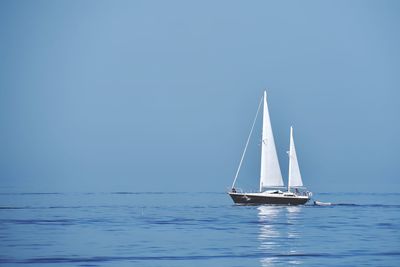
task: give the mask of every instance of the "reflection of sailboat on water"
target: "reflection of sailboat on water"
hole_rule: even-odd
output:
[[[281,238],[281,234],[274,223],[274,221],[279,221],[279,217],[282,212],[282,208],[274,206],[261,206],[257,208],[258,210],[258,219],[260,227],[258,238],[259,242],[260,242],[259,249],[262,253],[267,252],[279,251],[279,244],[278,240]],[[260,261],[262,266],[274,266],[276,261],[278,260],[277,257],[271,256],[261,257]]]
[[[284,185],[280,168],[273,135],[267,103],[267,95],[264,91],[263,104],[263,125],[262,132],[261,155],[260,182],[259,192],[253,193],[247,193],[239,192],[235,189],[235,185],[247,148],[261,104],[260,102],[244,151],[230,191],[228,193],[236,204],[275,204],[294,205],[305,204],[311,197],[311,192],[304,190],[300,193],[299,189],[304,189],[296,154],[293,136],[293,129],[291,126],[290,135],[289,168],[288,183],[287,191],[283,192],[277,188],[284,188]],[[295,188],[295,192],[291,192],[291,188]]]
[[[259,248],[261,254],[266,254],[260,260],[261,266],[276,266],[278,262],[286,261],[290,265],[297,265],[302,263],[298,258],[294,257],[287,258],[287,255],[295,255],[299,253],[296,248],[297,243],[293,240],[301,238],[301,232],[298,231],[296,225],[298,217],[302,208],[298,206],[289,206],[285,208],[274,206],[261,206],[256,209],[258,209],[258,219],[260,227],[259,232],[258,239],[260,243]]]
[[[301,207],[297,206],[289,206],[287,207],[286,208],[286,214],[288,229],[287,233],[287,237],[290,239],[298,238],[299,236],[298,226],[297,228],[296,226],[298,223],[297,219],[301,209]]]
[[[258,220],[260,224],[260,233],[258,237],[259,241],[263,241],[261,247],[261,248],[266,249],[272,249],[272,247],[276,244],[269,239],[273,238],[276,238],[280,236],[280,234],[274,226],[274,221],[277,221],[279,216],[282,211],[281,208],[276,207],[272,206],[262,206],[258,207]]]

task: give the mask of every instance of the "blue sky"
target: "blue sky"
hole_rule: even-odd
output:
[[[297,152],[304,182],[312,191],[394,192],[399,190],[400,112],[400,5],[397,1],[40,1],[0,1],[0,191],[223,191],[231,184],[262,91],[268,87],[270,112],[283,175],[287,176],[287,155],[290,125],[294,125]],[[238,182],[240,186],[249,189],[258,189],[259,163],[259,128],[253,139]]]

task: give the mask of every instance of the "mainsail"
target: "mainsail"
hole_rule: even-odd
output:
[[[260,185],[260,192],[269,187],[283,187],[284,185],[277,155],[273,134],[270,119],[267,102],[267,96],[265,91],[264,93],[263,119],[262,139],[261,148],[261,162]]]
[[[289,192],[291,187],[302,187],[303,185],[300,171],[298,163],[297,158],[294,141],[293,136],[293,127],[291,127],[290,130],[290,144],[289,159],[289,163],[288,184],[288,190]]]

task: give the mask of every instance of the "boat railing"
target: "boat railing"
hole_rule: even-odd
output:
[[[311,198],[312,196],[312,192],[308,191],[300,191],[298,192],[294,192],[295,195],[300,196],[307,196]]]
[[[230,192],[243,194],[248,193],[260,193],[259,191],[255,190],[244,190],[241,188],[227,188],[227,191]]]
[[[241,188],[227,188],[227,192],[240,193],[240,194],[247,193],[259,193],[259,191],[255,190],[244,190]],[[295,192],[290,192],[297,196],[308,196],[310,199],[312,196],[312,192],[306,190],[302,190]]]
[[[227,192],[228,190],[228,192],[239,193],[244,193],[244,190],[241,188],[228,188]]]

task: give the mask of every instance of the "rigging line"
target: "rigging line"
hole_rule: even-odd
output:
[[[247,140],[242,156],[236,173],[232,186],[232,188],[234,188],[237,178],[239,174],[244,157],[247,150],[248,145],[256,122],[257,118],[261,105],[263,98],[262,96],[260,102],[261,103],[259,103],[255,118],[254,119],[249,135],[247,139]]]

